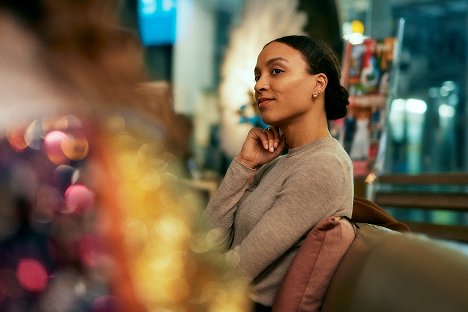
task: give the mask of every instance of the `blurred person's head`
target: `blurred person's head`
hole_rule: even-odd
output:
[[[0,67],[4,76],[0,76],[0,130],[17,119],[44,113],[71,109],[75,111],[80,110],[91,116],[98,117],[103,110],[109,112],[119,106],[125,109],[140,110],[152,118],[152,122],[158,124],[167,134],[168,148],[182,157],[188,157],[187,144],[191,126],[187,119],[174,114],[170,86],[165,94],[142,94],[141,82],[146,82],[148,77],[143,63],[143,48],[137,34],[121,26],[118,20],[118,1],[84,0],[30,0],[26,1],[0,0]],[[40,101],[46,97],[48,101]]]
[[[7,31],[12,30],[19,41],[10,41],[8,45],[17,45],[24,44],[27,49],[31,50],[28,58],[37,58],[42,65],[42,73],[50,78],[70,95],[75,95],[105,105],[113,105],[127,102],[132,100],[133,96],[130,91],[134,90],[135,84],[144,79],[139,42],[132,32],[119,26],[117,19],[117,1],[83,0],[79,1],[69,0],[30,0],[26,1],[8,0],[0,0],[0,20],[3,20],[0,32],[0,38],[7,36]],[[26,58],[21,59],[21,55],[12,54],[10,62],[26,62],[31,60]],[[1,41],[2,46],[8,44]]]

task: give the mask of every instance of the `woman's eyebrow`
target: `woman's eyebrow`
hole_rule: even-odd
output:
[[[266,66],[268,66],[278,61],[283,61],[287,63],[289,62],[286,58],[280,57],[275,57],[271,59],[270,59],[266,62]],[[256,66],[254,70],[254,73],[256,73],[260,71],[260,69]]]
[[[275,57],[271,59],[266,62],[266,66],[268,66],[275,62],[280,61],[288,62],[288,60],[282,57]]]

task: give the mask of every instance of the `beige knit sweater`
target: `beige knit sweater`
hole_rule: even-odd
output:
[[[209,202],[206,212],[217,228],[221,229],[224,241],[228,247],[238,253],[240,258],[239,267],[251,281],[253,288],[251,299],[265,305],[271,306],[283,278],[306,233],[324,217],[334,215],[351,217],[353,198],[353,178],[351,161],[344,149],[334,138],[327,137],[288,151],[288,153],[263,166],[257,171],[247,168],[234,158],[217,192]]]

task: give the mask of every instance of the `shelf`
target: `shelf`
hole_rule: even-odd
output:
[[[387,98],[386,96],[379,94],[373,94],[371,95],[352,95],[349,97],[349,101],[351,106],[368,107],[374,107],[378,108],[385,107],[386,102]]]

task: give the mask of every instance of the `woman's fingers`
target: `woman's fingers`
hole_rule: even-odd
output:
[[[278,147],[280,140],[280,135],[278,129],[273,127],[267,127],[262,130],[262,135],[260,136],[262,141],[263,147],[270,152],[274,152],[277,147]]]
[[[271,128],[272,131],[274,136],[274,148],[276,149],[278,147],[281,137],[279,132],[279,128],[275,127]]]
[[[265,149],[271,152],[275,151],[274,150],[274,144],[273,133],[269,126],[267,128],[262,129],[262,142]]]

